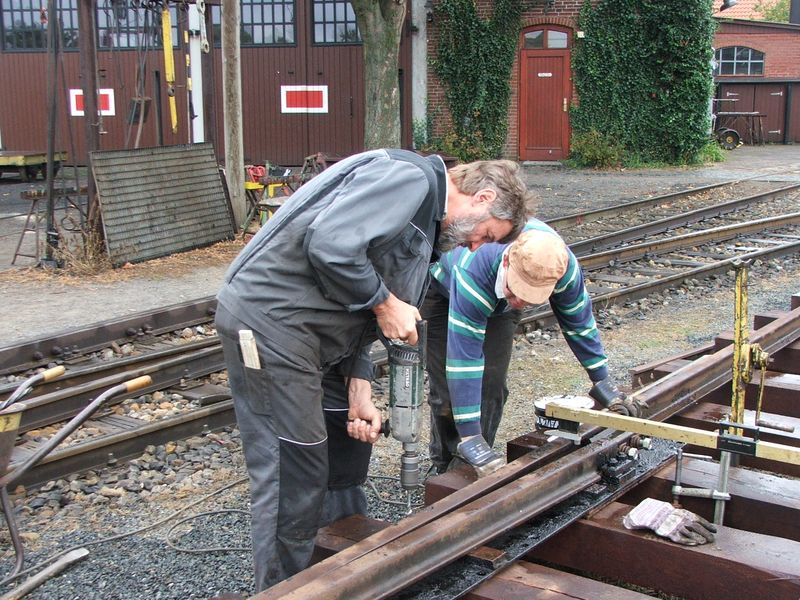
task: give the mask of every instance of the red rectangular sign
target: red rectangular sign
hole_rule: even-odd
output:
[[[328,85],[281,85],[281,113],[328,113]]]
[[[308,109],[315,108],[323,108],[323,93],[319,90],[295,90],[286,92],[286,104],[288,108],[304,108]]]

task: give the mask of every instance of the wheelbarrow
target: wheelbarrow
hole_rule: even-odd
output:
[[[124,392],[132,392],[150,385],[153,379],[147,375],[138,377],[112,387],[97,397],[24,462],[11,471],[7,471],[10,461],[25,404],[18,401],[26,395],[36,384],[52,380],[62,375],[66,371],[62,365],[33,376],[22,383],[0,406],[0,479],[0,502],[9,530],[16,555],[15,565],[12,571],[6,576],[5,581],[13,579],[21,570],[24,560],[24,550],[14,517],[13,508],[7,490],[11,486],[77,429],[105,403],[111,398]]]

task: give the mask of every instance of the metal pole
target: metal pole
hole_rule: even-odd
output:
[[[58,14],[55,0],[48,0],[47,7],[48,63],[47,96],[49,105],[48,112],[47,156],[46,173],[46,185],[47,201],[46,216],[45,257],[41,262],[41,266],[55,267],[57,264],[54,258],[55,252],[58,246],[58,233],[55,227],[54,168],[54,155],[55,135],[57,120],[57,78],[58,33],[60,29],[57,22]]]
[[[240,36],[241,9],[238,2],[225,2],[221,8],[222,33],[221,37],[222,45],[224,132],[226,180],[236,224],[244,222],[247,213],[244,183],[243,134],[241,116],[242,109],[241,90]]]
[[[748,312],[747,285],[747,268],[745,264],[739,263],[734,263],[736,273],[735,286],[734,312],[733,369],[732,401],[731,406],[731,420],[736,423],[742,423],[744,419],[744,411],[746,384],[750,380],[749,357],[749,336],[747,324]]]
[[[722,495],[727,495],[729,475],[731,463],[731,453],[727,451],[720,452],[719,475],[717,489]],[[728,499],[720,498],[715,501],[714,523],[718,525],[722,525],[724,520],[725,506]]]
[[[205,141],[204,119],[205,111],[203,104],[203,87],[204,89],[202,63],[201,42],[199,33],[200,29],[200,19],[204,19],[206,15],[200,15],[196,4],[190,5],[188,15],[190,32],[189,51],[190,72],[192,86],[190,94],[191,104],[194,114],[191,115],[191,142],[196,143]]]
[[[211,7],[207,6],[203,16],[210,50],[209,54],[204,54],[200,64],[201,76],[204,83],[201,87],[204,129],[204,141],[210,142],[215,148],[216,155],[221,155],[217,144],[216,117],[216,101],[214,92],[216,84],[212,58],[214,49],[214,32]]]
[[[153,104],[155,114],[154,119],[156,139],[156,145],[160,147],[164,145],[162,118],[163,118],[162,109],[161,80],[160,73],[157,69],[154,73],[154,81]]]

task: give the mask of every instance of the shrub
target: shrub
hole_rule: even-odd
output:
[[[570,160],[576,166],[602,169],[617,168],[623,165],[624,148],[614,139],[592,128],[589,132],[574,135],[571,142]]]
[[[616,140],[628,154],[645,163],[661,162],[683,164],[694,161],[698,153],[707,142],[710,122],[709,103],[713,90],[711,67],[713,34],[716,27],[712,17],[710,0],[685,0],[676,11],[675,4],[661,0],[602,0],[594,7],[587,0],[581,12],[579,24],[586,37],[577,41],[573,53],[573,70],[580,104],[571,113],[573,131],[579,136],[596,129],[607,138]]]

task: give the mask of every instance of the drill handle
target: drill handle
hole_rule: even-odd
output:
[[[385,437],[389,437],[391,434],[391,428],[390,419],[386,418],[381,424],[381,426],[378,432],[379,434],[383,434]],[[351,421],[353,420],[348,420]]]
[[[390,353],[393,348],[400,348],[405,347],[424,352],[427,340],[427,320],[418,320],[416,323],[416,327],[418,338],[416,345],[412,345],[405,342],[386,338],[380,328],[377,328],[377,334],[379,339]]]

